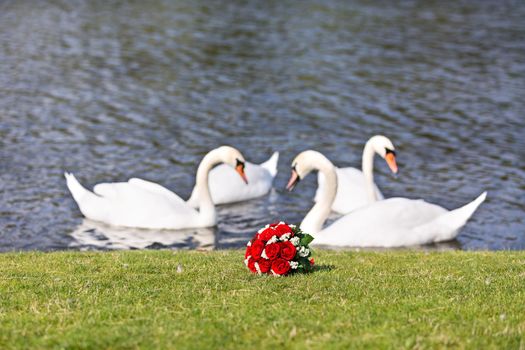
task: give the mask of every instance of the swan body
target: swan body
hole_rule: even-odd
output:
[[[450,211],[437,205],[420,200],[415,200],[404,198],[390,198],[355,211],[341,218],[317,234],[314,241],[316,245],[367,247],[394,247],[420,245],[452,240],[456,237],[461,229],[486,197],[486,191],[472,202],[460,208]]]
[[[323,224],[328,216],[337,191],[338,181],[335,168],[329,160],[317,151],[305,151],[298,155],[293,162],[292,177],[288,185],[289,190],[303,177],[313,170],[322,172],[326,180],[326,185],[318,201],[305,217],[300,227],[303,231],[313,234],[315,239],[311,244],[318,245],[365,247],[396,247],[426,244],[450,240],[454,239],[466,223],[486,197],[486,191],[473,201],[457,209],[450,211],[437,205],[418,200],[403,198],[392,198],[376,202],[345,215],[326,228],[322,229]]]
[[[395,149],[393,144],[390,139],[382,135],[375,135],[368,140],[364,148],[362,158],[362,170],[351,167],[340,168],[336,168],[336,172],[338,181],[338,185],[335,199],[332,205],[332,211],[342,214],[345,214],[374,202],[385,199],[373,179],[373,160],[375,153],[386,161],[393,173],[397,173],[397,166],[395,160]],[[318,187],[315,198],[315,202],[317,202],[325,185],[325,180],[322,172],[318,172]]]
[[[254,164],[246,161],[245,171],[246,175],[250,180],[247,185],[239,178],[234,176],[234,170],[225,164],[222,164],[212,169],[209,175],[209,186],[212,200],[214,204],[224,204],[238,202],[260,197],[268,193],[271,189],[273,180],[277,173],[277,165],[279,156],[279,152],[275,152],[266,162],[259,164]],[[196,186],[187,202],[193,207],[197,207],[199,194]]]
[[[175,193],[158,184],[137,178],[131,179],[127,182],[111,183],[103,183],[95,186],[93,192],[86,189],[79,183],[73,174],[65,173],[67,185],[82,214],[89,219],[115,226],[119,226],[154,229],[176,229],[210,227],[216,225],[216,211],[210,196],[208,186],[208,174],[214,165],[221,163],[225,163],[235,168],[244,179],[244,158],[238,150],[228,146],[223,146],[209,152],[202,160],[197,171],[196,184],[200,194],[198,211],[193,208]]]

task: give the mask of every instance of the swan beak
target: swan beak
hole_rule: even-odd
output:
[[[295,170],[292,170],[292,173],[286,188],[288,191],[292,191],[296,184],[300,181],[300,177]]]
[[[392,152],[390,152],[386,154],[385,159],[388,165],[392,172],[392,173],[397,174],[398,170],[398,167],[396,161],[395,154]]]
[[[239,163],[235,168],[236,172],[240,175],[242,179],[245,183],[246,184],[248,184],[248,180],[244,171],[244,163]]]

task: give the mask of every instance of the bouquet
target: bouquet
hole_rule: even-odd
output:
[[[278,276],[288,275],[299,271],[304,272],[310,271],[314,264],[314,260],[311,256],[312,252],[308,245],[313,240],[312,236],[303,232],[296,225],[289,225],[283,222],[267,225],[259,230],[255,236],[248,242],[244,261],[249,270],[258,274],[270,274]]]

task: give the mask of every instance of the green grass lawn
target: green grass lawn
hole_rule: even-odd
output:
[[[192,252],[152,251],[110,252],[11,253],[0,255],[0,349],[39,348],[203,348],[313,348],[433,348],[440,347],[525,349],[525,252],[365,252],[339,252],[317,251],[315,257],[318,270],[310,274],[281,278],[251,275],[242,264],[243,253],[238,251]]]

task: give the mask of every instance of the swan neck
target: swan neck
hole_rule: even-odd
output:
[[[373,202],[377,201],[378,197],[377,199],[374,183],[373,170],[373,166],[374,156],[375,152],[371,140],[369,140],[366,144],[363,151],[362,160],[362,171],[365,178],[366,184],[366,190],[368,194],[369,199]]]
[[[207,220],[212,220],[215,222],[216,213],[214,204],[210,193],[208,177],[209,179],[209,173],[214,166],[222,162],[220,157],[216,150],[215,150],[208,153],[201,162],[197,170],[195,190],[198,194],[198,200],[199,214]]]
[[[321,193],[316,203],[306,215],[301,224],[301,229],[308,233],[315,234],[322,230],[323,225],[331,212],[331,208],[335,199],[337,190],[337,176],[335,167],[327,160],[328,164],[318,163],[315,167],[318,171],[322,173],[325,179],[325,185],[320,189]]]

